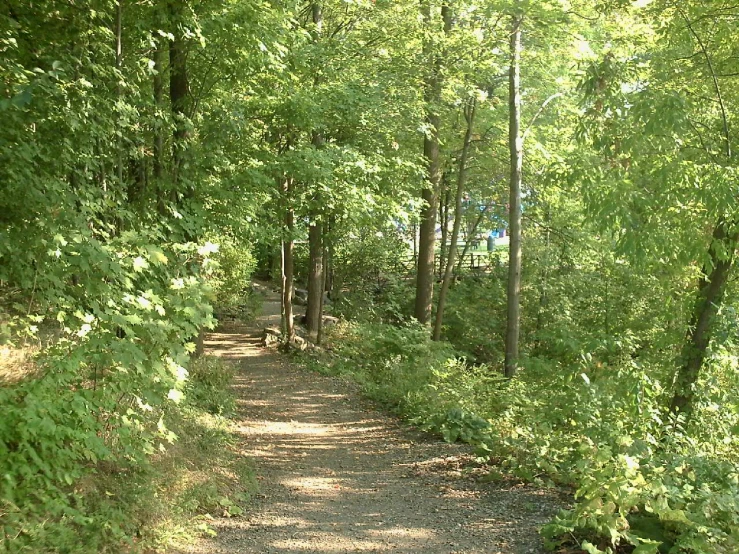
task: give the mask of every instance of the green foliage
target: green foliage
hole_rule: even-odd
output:
[[[256,266],[256,261],[249,245],[238,243],[231,239],[225,238],[217,238],[212,241],[218,245],[218,250],[213,257],[215,267],[210,271],[209,282],[212,286],[217,304],[227,304],[239,300],[249,288],[250,280]]]
[[[481,448],[485,448],[489,442],[491,425],[488,421],[474,414],[469,413],[460,408],[456,407],[450,410],[446,413],[432,418],[426,427],[438,431],[444,440],[451,443],[459,441],[480,446]]]
[[[183,339],[212,323],[201,280],[180,271],[194,263],[195,245],[151,245],[132,233],[103,246],[80,233],[67,239],[60,235],[54,239],[55,249],[50,252],[47,271],[37,293],[41,299],[54,298],[54,304],[44,303],[48,315],[39,315],[38,321],[51,320],[59,337],[40,353],[37,362],[43,375],[0,390],[0,402],[5,408],[0,430],[2,486],[0,496],[3,507],[4,548],[10,552],[44,544],[74,544],[76,534],[99,535],[104,541],[124,538],[120,524],[102,525],[107,515],[89,513],[75,485],[96,472],[102,463],[126,467],[145,463],[146,457],[174,439],[163,420],[166,403],[179,402],[185,382],[188,346]],[[73,282],[86,282],[84,290]]]
[[[366,281],[363,286],[342,291],[338,296],[332,311],[339,316],[359,321],[400,323],[410,321],[412,309],[411,302],[411,294],[413,283],[398,277],[392,276],[380,280],[379,284]]]
[[[505,214],[507,112],[504,108],[511,2],[451,3],[453,28],[442,33],[439,3],[429,4],[435,24],[425,27],[416,2],[321,1],[323,25],[319,31],[304,4],[285,2],[54,2],[5,2],[0,11],[0,343],[23,354],[13,369],[18,377],[0,390],[0,517],[4,551],[71,551],[80,543],[90,551],[134,547],[133,497],[154,498],[143,474],[162,448],[172,451],[174,434],[229,445],[228,433],[202,412],[229,414],[233,398],[223,392],[233,371],[209,359],[188,364],[189,340],[212,323],[210,301],[224,314],[254,313],[247,287],[256,253],[277,274],[274,253],[282,239],[296,239],[296,277],[307,273],[306,227],[312,222],[325,224],[336,312],[361,323],[338,328],[330,370],[357,377],[371,396],[448,439],[468,441],[507,470],[527,480],[572,484],[578,491],[576,505],[544,531],[553,544],[574,537],[585,551],[728,553],[737,551],[737,474],[739,429],[736,282],[731,277],[716,298],[701,369],[690,387],[695,396],[689,421],[668,412],[699,281],[736,252],[735,106],[737,102],[736,5],[692,1],[518,2],[524,16],[522,68],[525,174],[521,371],[514,382],[498,378],[505,313],[505,258],[488,276],[464,276],[450,291],[442,345],[429,342],[426,330],[410,323],[413,282],[409,243],[427,168],[419,143],[430,132],[426,113],[439,114],[442,180],[447,190],[456,177],[461,122],[458,105],[471,94],[478,96],[478,117],[469,161],[464,228],[498,225]],[[228,493],[228,480],[195,479],[176,493],[182,514],[238,513],[241,493]],[[440,101],[429,107],[422,82],[435,57],[443,82]],[[296,214],[293,230],[284,225],[287,208]],[[719,221],[729,236],[714,237]]]
[[[180,3],[171,12],[160,3],[121,3],[93,0],[76,5],[46,2],[0,8],[0,111],[3,121],[0,138],[0,296],[14,299],[0,308],[0,336],[15,349],[33,343],[38,354],[31,370],[0,390],[3,417],[0,423],[0,552],[87,552],[120,551],[136,537],[134,502],[89,492],[112,475],[131,477],[148,470],[150,459],[176,439],[169,425],[179,412],[171,407],[183,398],[192,337],[211,325],[211,292],[203,280],[213,248],[194,244],[204,235],[205,221],[226,220],[218,208],[240,194],[233,164],[225,152],[228,133],[211,133],[203,118],[223,107],[203,66],[206,42],[201,24],[241,17],[242,12]],[[170,82],[169,43],[179,39],[188,52],[191,88],[184,106],[172,106],[162,84]],[[193,394],[215,411],[228,410],[228,402],[217,400],[217,387],[225,385],[227,371],[218,378],[196,367],[199,383],[188,385]],[[249,262],[232,256],[227,262],[226,289],[247,272]],[[232,206],[230,222],[242,223],[249,211],[242,202]],[[213,59],[228,66],[237,56],[232,50]],[[120,45],[113,30],[120,15]],[[253,29],[262,24],[262,17],[252,17]],[[262,57],[256,55],[250,67],[261,66]]]
[[[97,474],[86,480],[83,486],[89,512],[109,517],[108,521],[117,522],[128,537],[134,537],[134,550],[167,551],[184,547],[200,537],[216,535],[211,525],[214,517],[238,517],[245,510],[256,487],[252,464],[240,454],[236,446],[239,436],[232,423],[220,416],[212,416],[189,403],[168,409],[167,420],[177,440],[153,456],[150,463],[129,468],[123,471],[117,468]],[[99,547],[94,547],[93,536],[79,541],[78,551],[119,551],[121,546],[98,541]],[[229,390],[221,390],[222,394],[227,395]]]
[[[463,351],[471,358],[482,363],[490,363],[499,361],[502,350],[502,331],[505,326],[505,303],[506,271],[504,267],[497,266],[490,274],[480,276],[466,275],[450,290],[448,304],[445,313],[444,338],[450,341],[458,350]]]
[[[233,395],[228,388],[234,376],[234,368],[216,358],[202,357],[193,361],[190,365],[188,379],[185,389],[186,402],[211,414],[220,415],[231,415],[236,407]]]
[[[642,552],[684,551],[705,554],[724,554],[737,549],[736,523],[739,513],[735,449],[716,447],[733,443],[730,428],[699,438],[705,423],[697,422],[690,434],[664,417],[664,392],[652,369],[634,361],[630,356],[613,360],[606,366],[586,354],[572,370],[544,358],[527,358],[517,380],[506,380],[486,365],[469,365],[444,343],[432,343],[422,328],[369,324],[349,324],[329,332],[330,358],[310,362],[323,370],[356,378],[370,397],[449,441],[464,441],[474,446],[479,454],[520,478],[538,483],[572,485],[577,489],[574,509],[561,514],[542,531],[552,546],[561,545],[578,536],[583,549],[596,553],[617,552],[621,545],[631,544]],[[708,405],[702,415],[708,423],[715,412]]]
[[[251,287],[251,278],[256,268],[257,263],[250,245],[238,242],[227,237],[213,238],[214,243],[218,245],[218,250],[213,256],[213,264],[209,267],[207,281],[213,291],[213,297],[214,309],[219,317],[228,316],[245,321],[256,316],[259,308],[253,297]]]
[[[414,282],[398,273],[403,270],[403,263],[412,264],[407,251],[407,246],[394,229],[383,232],[371,233],[365,228],[360,234],[340,243],[334,256],[334,297],[336,301],[334,308],[336,314],[350,319],[379,322],[404,322],[410,319],[412,311],[410,290]]]
[[[337,355],[331,358],[329,366],[320,368],[331,373],[351,376],[359,381],[368,395],[396,413],[410,415],[418,409],[419,395],[431,378],[434,368],[444,364],[452,351],[446,344],[431,342],[425,328],[415,323],[409,323],[401,327],[395,327],[384,324],[369,323],[365,324],[343,324],[327,332],[329,344]]]

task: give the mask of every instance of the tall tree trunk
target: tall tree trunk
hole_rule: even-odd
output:
[[[155,109],[157,112],[154,121],[155,125],[154,132],[153,157],[153,175],[157,192],[158,200],[163,200],[162,196],[164,175],[164,122],[160,116],[160,110],[164,102],[164,83],[166,60],[166,53],[164,39],[160,37],[156,39],[157,44],[154,54],[154,68],[156,73],[153,77],[153,94]]]
[[[317,340],[318,330],[320,325],[323,299],[323,287],[324,283],[323,276],[323,251],[324,247],[323,243],[322,230],[323,225],[321,221],[311,221],[309,228],[309,266],[308,295],[306,313],[306,325],[309,335],[313,340]]]
[[[324,271],[325,283],[324,290],[333,300],[334,286],[334,241],[332,233],[336,226],[336,219],[334,215],[330,215],[326,223],[326,227],[324,231],[324,244],[326,248],[325,253],[325,267]]]
[[[119,106],[122,101],[123,93],[121,85],[122,77],[123,54],[122,37],[122,0],[118,0],[116,9],[115,32],[115,67],[118,74],[116,77],[116,96]],[[124,171],[123,164],[123,143],[122,114],[117,112],[117,119],[118,135],[116,149],[116,174],[118,182],[118,187],[123,188],[123,175]]]
[[[442,200],[440,203],[439,214],[441,225],[441,239],[439,247],[439,278],[443,278],[446,262],[448,239],[448,229],[449,213],[451,198],[451,191],[446,184],[446,178],[444,174],[441,181],[442,185],[442,191],[441,196]]]
[[[715,317],[722,303],[725,290],[733,264],[739,239],[739,222],[721,217],[713,231],[712,241],[709,247],[709,261],[704,267],[695,304],[681,356],[681,364],[676,375],[675,391],[670,408],[673,413],[682,413],[687,420],[691,417],[694,408],[695,390],[714,328]],[[720,87],[719,77],[706,44],[696,30],[686,13],[676,4],[677,9],[705,59],[706,65],[712,80],[716,102],[720,109],[720,114],[724,153],[727,162],[731,163],[733,156],[728,110]]]
[[[322,315],[324,279],[323,274],[324,265],[323,256],[324,247],[323,242],[323,223],[320,217],[320,211],[317,207],[312,214],[309,229],[309,260],[308,293],[306,313],[306,325],[308,333],[311,339],[317,342]],[[312,19],[314,26],[312,30],[313,44],[319,44],[323,25],[323,15],[321,3],[316,1],[312,5]],[[315,128],[312,133],[312,144],[315,149],[320,149],[323,144],[323,137]],[[313,85],[316,92],[320,81],[318,71],[314,73]],[[316,204],[320,204],[320,197],[315,197]]]
[[[154,120],[153,171],[154,188],[158,213],[162,216],[166,215],[166,205],[168,197],[168,192],[165,183],[165,118],[162,117],[165,97],[165,76],[168,54],[168,45],[163,37],[156,38],[157,44],[154,53],[154,61],[156,73],[153,78],[153,93],[156,116]]]
[[[442,54],[436,50],[431,39],[426,39],[423,47],[425,56],[431,66],[424,85],[424,99],[426,107],[426,120],[428,127],[424,140],[424,155],[426,159],[428,171],[428,182],[421,195],[424,204],[420,216],[417,277],[414,315],[420,323],[427,324],[431,317],[433,297],[433,288],[435,277],[435,234],[437,207],[441,174],[439,147],[440,108],[442,83],[441,68]],[[427,0],[422,6],[422,14],[428,29],[432,29],[430,4]],[[444,29],[447,33],[451,28],[451,15],[449,7],[445,5],[441,7],[444,21]]]
[[[138,158],[132,157],[128,158],[128,168],[126,179],[128,183],[127,188],[127,196],[128,200],[131,205],[139,205],[143,197],[146,190],[147,170],[146,159],[141,153]],[[139,152],[143,151],[143,147],[136,148]]]
[[[476,109],[476,98],[472,96],[465,108],[465,117],[467,125],[458,169],[454,211],[454,220],[447,261],[439,295],[433,337],[435,341],[440,340],[446,299],[452,278],[457,250],[457,245],[462,219],[462,200],[466,179],[467,161],[469,153]]]
[[[543,265],[544,267],[542,276],[539,279],[539,301],[537,309],[535,332],[536,330],[536,350],[540,348],[541,341],[539,337],[544,327],[544,311],[548,303],[548,290],[550,263],[551,231],[551,219],[550,208],[547,206],[545,215],[546,229],[546,234]]]
[[[457,267],[457,272],[461,271],[461,267],[467,253],[468,252],[472,242],[477,233],[477,231],[487,212],[489,205],[485,205],[478,215],[474,222],[467,231],[467,235],[465,239],[465,243],[462,252],[458,258]]]
[[[282,243],[282,316],[283,338],[286,344],[291,344],[295,337],[294,318],[292,305],[294,269],[294,213],[291,202],[292,190],[292,178],[285,178],[282,184],[282,194],[285,205],[284,218],[284,237]]]
[[[414,268],[417,270],[418,264],[418,224],[414,222],[411,227],[412,231],[413,263]]]
[[[681,365],[677,371],[675,392],[671,404],[671,412],[682,413],[688,418],[692,415],[695,395],[695,386],[699,378],[714,327],[714,321],[722,301],[739,240],[739,230],[734,222],[728,222],[722,219],[715,227],[709,252],[709,261],[704,268],[699,287],[697,299],[692,313],[686,340],[681,353]]]
[[[510,42],[509,105],[509,141],[511,172],[510,177],[509,220],[509,267],[507,293],[507,320],[505,342],[505,362],[504,369],[506,377],[514,377],[517,367],[519,352],[521,271],[521,192],[523,148],[520,126],[521,99],[520,90],[520,68],[522,16],[518,14],[513,17],[512,31]]]
[[[321,345],[323,334],[323,307],[324,309],[323,296],[327,289],[327,284],[329,269],[329,250],[326,244],[330,241],[330,236],[328,232],[328,223],[326,222],[323,227],[323,247],[322,258],[323,264],[321,294],[321,302],[319,310],[319,316],[316,340],[316,345]]]
[[[186,140],[188,135],[186,116],[187,98],[189,91],[187,68],[186,44],[182,28],[181,13],[181,8],[177,2],[170,2],[169,6],[170,20],[174,38],[170,40],[169,48],[170,68],[170,96],[171,108],[174,120],[172,181],[176,192],[181,180]]]

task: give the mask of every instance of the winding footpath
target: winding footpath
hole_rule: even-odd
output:
[[[484,473],[474,465],[468,449],[461,445],[449,445],[408,427],[377,410],[358,393],[352,384],[292,366],[285,355],[260,346],[262,328],[279,323],[279,295],[267,290],[262,317],[249,327],[232,327],[210,334],[206,343],[207,353],[237,363],[238,428],[243,437],[239,450],[254,463],[260,490],[244,517],[216,520],[213,525],[219,534],[185,551],[194,554],[395,552],[399,553],[530,554],[545,552],[536,529],[550,518],[561,503],[554,493],[512,483],[485,483],[480,478]]]

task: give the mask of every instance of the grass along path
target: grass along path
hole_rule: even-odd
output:
[[[475,470],[466,446],[446,444],[406,426],[373,408],[350,383],[292,366],[284,355],[260,346],[261,329],[279,322],[279,296],[269,291],[265,298],[263,314],[253,326],[222,329],[210,335],[206,344],[208,353],[238,363],[236,389],[238,409],[237,424],[243,439],[240,452],[255,462],[260,491],[245,517],[217,520],[213,525],[219,535],[182,552],[196,553],[330,553],[361,552],[526,554],[544,552],[537,530],[556,510],[560,502],[553,493],[511,483],[483,483],[481,470]]]

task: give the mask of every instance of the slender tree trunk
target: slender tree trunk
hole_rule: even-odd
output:
[[[202,357],[205,352],[205,343],[206,331],[205,327],[200,327],[198,334],[195,338],[195,349],[192,356],[194,358],[198,358]]]
[[[722,302],[739,239],[739,232],[734,222],[729,223],[722,219],[715,227],[709,252],[709,261],[704,268],[694,309],[692,314],[686,339],[681,355],[681,365],[677,371],[675,392],[671,404],[671,412],[682,413],[688,418],[692,415],[695,395],[695,386],[700,376],[700,372],[704,363],[714,327],[714,321]]]
[[[122,102],[123,92],[121,87],[123,58],[122,33],[122,0],[118,0],[116,12],[115,31],[115,40],[116,38],[115,50],[116,54],[115,59],[115,65],[117,72],[116,96],[119,103]],[[117,117],[118,136],[117,143],[116,175],[118,182],[118,187],[123,187],[123,134],[122,115],[118,112]]]
[[[607,260],[606,260],[604,255],[602,262],[602,269],[604,286],[603,303],[604,314],[603,315],[603,328],[604,336],[610,336],[611,331],[610,304],[610,290],[609,286],[610,282],[608,272]]]
[[[313,340],[317,340],[317,336],[321,318],[321,312],[323,296],[323,254],[324,246],[323,244],[322,221],[312,221],[309,227],[309,264],[308,295],[306,313],[306,325],[309,335]]]
[[[319,308],[319,316],[316,340],[316,345],[321,345],[323,334],[323,310],[324,308],[323,297],[326,291],[327,282],[329,270],[329,255],[327,245],[330,239],[328,231],[328,224],[325,222],[323,230],[323,248],[322,257],[323,265],[321,289],[321,302]]]
[[[412,235],[413,257],[413,266],[417,271],[418,263],[418,225],[414,222],[412,225],[412,231],[413,237]]]
[[[449,213],[451,198],[451,191],[446,185],[445,180],[446,182],[445,176],[442,176],[442,191],[439,214],[441,225],[441,241],[439,247],[439,278],[443,278],[444,270],[446,265],[446,261],[448,240],[448,229]]]
[[[175,125],[173,135],[173,154],[172,181],[176,191],[182,178],[182,169],[186,145],[185,144],[188,136],[186,116],[187,98],[189,91],[187,68],[186,43],[182,29],[181,10],[178,2],[171,2],[169,6],[170,12],[170,20],[173,30],[173,38],[169,43],[170,73],[170,94],[171,108]]]
[[[336,219],[334,215],[330,215],[328,219],[324,233],[324,245],[326,246],[325,255],[325,268],[324,272],[325,282],[324,290],[333,300],[334,288],[334,250],[333,231],[336,227],[335,223]]]
[[[146,160],[144,156],[140,156],[139,159],[132,157],[128,157],[128,168],[126,180],[128,184],[127,187],[127,197],[130,204],[133,205],[139,204],[144,195],[146,189],[147,171]],[[138,149],[143,151],[143,146]]]
[[[472,242],[473,237],[476,235],[478,229],[486,214],[489,207],[487,204],[480,212],[468,231],[465,239],[465,243],[462,252],[458,258],[457,267],[457,272],[461,271],[462,264],[465,257],[468,252]]]
[[[457,245],[462,219],[462,200],[466,178],[467,161],[469,154],[476,108],[476,102],[473,95],[465,108],[465,116],[467,127],[458,169],[454,211],[454,220],[447,261],[439,296],[433,335],[433,340],[440,341],[446,298],[452,278],[457,250]]]
[[[507,321],[505,343],[505,376],[514,377],[517,367],[519,351],[520,311],[521,265],[521,192],[523,149],[520,127],[521,98],[520,91],[520,68],[522,15],[515,15],[513,21],[510,44],[509,105],[509,142],[511,167],[509,209],[509,268],[507,294]]]
[[[439,116],[431,115],[426,118],[433,130],[431,132],[433,136],[424,139],[424,154],[427,160],[429,179],[428,188],[424,189],[421,196],[424,203],[420,216],[418,248],[418,259],[415,306],[414,314],[420,323],[425,324],[430,320],[432,305],[435,268],[435,251],[436,204],[438,200],[437,190],[439,178],[439,147],[437,127],[439,123]]]
[[[700,282],[696,301],[681,354],[681,364],[676,375],[675,391],[670,408],[673,413],[682,413],[687,421],[692,416],[697,384],[714,328],[715,318],[721,305],[739,241],[739,222],[721,217],[713,231],[712,241],[709,247],[709,260],[703,269],[703,276]],[[706,66],[711,76],[716,102],[720,109],[721,124],[726,162],[731,163],[733,157],[729,113],[721,91],[719,77],[706,44],[696,30],[686,13],[676,3],[676,8],[684,20],[697,45],[705,58]]]
[[[317,208],[312,215],[309,230],[309,260],[308,293],[306,313],[306,327],[311,339],[317,343],[322,314],[324,279],[323,272],[324,267],[323,254],[324,250],[323,237],[323,223]],[[323,24],[323,15],[321,3],[316,1],[312,5],[312,19],[314,26],[312,30],[313,41],[316,45],[320,42]],[[315,128],[312,133],[312,143],[315,149],[320,149],[323,144],[323,137]],[[318,71],[316,71],[313,82],[316,92],[320,81]],[[314,199],[318,205],[321,199],[318,197]]]
[[[163,186],[164,170],[164,136],[163,131],[164,123],[161,118],[159,111],[163,105],[164,101],[164,83],[166,60],[166,52],[163,39],[158,37],[157,42],[157,46],[154,52],[154,68],[156,72],[153,78],[153,93],[155,108],[157,112],[155,119],[154,139],[153,150],[153,175],[156,185],[158,193]]]
[[[538,351],[540,344],[539,336],[544,326],[544,311],[548,301],[547,295],[548,291],[549,272],[550,264],[550,256],[549,256],[551,241],[551,217],[549,208],[547,206],[546,213],[546,221],[545,258],[543,262],[544,266],[543,273],[539,281],[539,302],[537,310],[536,323],[536,347]]]
[[[282,242],[282,314],[283,339],[287,345],[291,344],[295,337],[294,318],[292,300],[293,293],[294,261],[293,255],[294,247],[294,213],[291,205],[292,187],[292,178],[285,178],[282,185],[282,193],[285,204],[284,221],[284,230],[285,236]]]
[[[423,189],[421,197],[424,203],[420,216],[416,293],[414,315],[420,323],[427,324],[431,317],[435,276],[435,234],[437,207],[441,175],[439,134],[440,122],[439,110],[441,99],[442,80],[441,71],[441,53],[435,51],[434,45],[430,40],[426,40],[423,47],[426,59],[430,60],[430,70],[424,86],[424,99],[426,106],[426,119],[428,130],[424,138],[424,155],[426,159],[428,171],[428,186]],[[445,5],[441,9],[446,33],[451,29],[451,16],[449,7]],[[422,6],[423,14],[427,27],[431,28],[431,8],[429,2],[424,2]]]
[[[166,206],[168,195],[165,179],[165,118],[163,118],[165,93],[165,76],[168,54],[168,46],[163,37],[158,37],[154,56],[154,61],[156,73],[153,78],[153,93],[156,116],[154,120],[153,171],[154,188],[158,213],[162,216],[167,214]]]
[[[106,153],[103,148],[101,139],[97,138],[95,142],[95,148],[96,156],[99,161],[96,174],[96,180],[103,193],[107,194],[108,190],[107,176],[108,172],[106,161]]]

